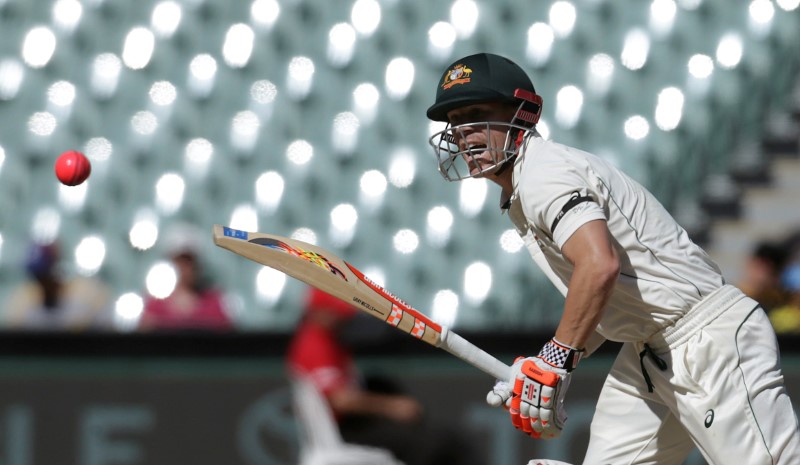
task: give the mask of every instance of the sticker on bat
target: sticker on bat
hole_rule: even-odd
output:
[[[223,232],[224,236],[228,237],[232,237],[237,239],[248,240],[248,233],[245,231],[238,230],[227,227],[223,227]]]
[[[248,242],[260,245],[284,252],[311,263],[329,271],[344,280],[348,281],[346,276],[341,270],[322,255],[312,251],[304,250],[298,247],[293,247],[279,240],[270,238],[252,238]]]

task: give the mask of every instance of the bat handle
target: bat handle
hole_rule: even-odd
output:
[[[442,327],[439,347],[499,380],[508,381],[510,374],[510,367],[493,356],[476,346],[446,327]]]

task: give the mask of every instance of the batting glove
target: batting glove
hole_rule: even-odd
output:
[[[509,404],[509,412],[514,426],[535,438],[551,439],[559,436],[567,419],[564,403],[564,397],[569,385],[572,370],[576,367],[584,351],[565,345],[552,338],[543,348],[537,357],[519,357],[511,367],[512,371],[510,382],[512,392]]]

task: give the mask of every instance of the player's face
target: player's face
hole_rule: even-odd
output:
[[[517,108],[501,103],[481,103],[467,106],[452,110],[448,114],[450,125],[458,128],[452,132],[455,142],[463,153],[472,177],[491,177],[499,166],[498,160],[503,160],[505,156],[503,151],[507,142],[508,124],[513,118]],[[504,124],[486,124],[495,122]]]

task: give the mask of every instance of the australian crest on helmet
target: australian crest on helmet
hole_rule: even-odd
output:
[[[470,82],[470,74],[472,73],[472,69],[468,68],[463,64],[458,64],[446,72],[442,86],[443,89],[447,89],[457,84],[462,84]]]

